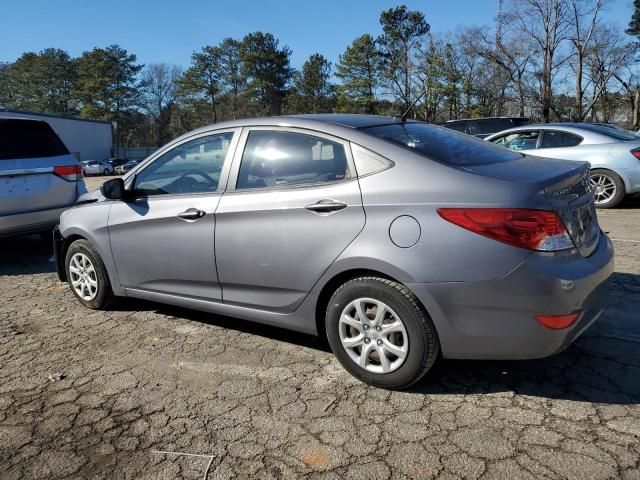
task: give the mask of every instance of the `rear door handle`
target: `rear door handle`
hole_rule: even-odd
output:
[[[347,207],[347,204],[342,202],[330,199],[323,199],[313,204],[306,206],[306,209],[319,214],[329,214],[343,209]]]
[[[204,216],[205,212],[201,210],[194,208],[190,208],[178,214],[178,218],[179,217],[186,220],[195,220],[200,218]]]

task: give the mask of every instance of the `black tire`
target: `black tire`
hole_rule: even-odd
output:
[[[626,191],[624,183],[620,176],[611,170],[601,169],[596,169],[591,171],[591,178],[598,176],[605,177],[615,184],[616,190],[615,195],[605,203],[596,203],[596,208],[607,209],[616,207],[624,198],[626,194]]]
[[[105,176],[109,175],[109,171],[108,169],[104,169],[103,171],[103,175]]]
[[[328,304],[325,321],[326,335],[333,352],[346,370],[354,376],[367,384],[388,389],[404,389],[419,381],[431,368],[438,357],[440,346],[435,326],[427,313],[413,293],[405,286],[395,281],[376,277],[359,277],[345,283],[335,291]],[[343,311],[350,303],[359,298],[369,298],[384,302],[400,317],[408,337],[408,352],[403,362],[397,369],[387,373],[375,373],[361,367],[350,357],[341,341],[339,320]]]
[[[115,298],[112,291],[108,275],[105,267],[99,255],[91,243],[84,239],[80,239],[73,242],[68,248],[65,259],[65,266],[68,282],[75,297],[84,305],[89,308],[99,310],[105,309],[112,303]],[[70,270],[70,264],[73,257],[79,253],[85,255],[89,260],[94,268],[95,272],[95,279],[97,283],[97,291],[94,298],[88,300],[81,297],[75,289],[72,282],[72,274]]]

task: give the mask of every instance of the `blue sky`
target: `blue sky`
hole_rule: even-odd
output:
[[[497,0],[408,0],[404,1],[368,0],[136,0],[21,0],[0,0],[0,61],[13,61],[25,51],[37,51],[49,47],[63,48],[75,56],[96,46],[105,46],[116,43],[137,55],[139,62],[147,64],[163,62],[187,66],[192,52],[207,44],[215,44],[227,36],[239,38],[252,31],[260,30],[272,33],[293,50],[292,65],[298,68],[310,54],[320,52],[333,62],[354,38],[364,33],[379,33],[379,14],[384,9],[403,4],[423,12],[435,33],[450,31],[459,26],[491,24],[496,11]],[[605,15],[608,21],[617,22],[623,30],[628,25],[632,9],[632,0],[614,0]]]

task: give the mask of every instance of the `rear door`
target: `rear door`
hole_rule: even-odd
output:
[[[46,122],[21,119],[0,119],[0,215],[8,215],[39,211],[66,207],[74,203],[78,194],[78,182],[83,181],[78,173],[78,162]]]
[[[348,142],[313,131],[271,127],[246,129],[234,161],[228,189],[221,199],[216,215],[216,259],[225,303],[262,308],[273,311],[290,312],[298,306],[323,273],[362,230],[366,220]]]
[[[584,154],[581,148],[577,149],[572,147],[578,147],[583,141],[583,137],[569,132],[557,130],[549,130],[543,129],[540,145],[539,155],[551,158],[556,158],[585,161]]]
[[[120,283],[126,288],[214,301],[221,299],[214,252],[215,212],[225,186],[229,162],[225,162],[229,152],[233,152],[238,132],[232,129],[204,134],[189,138],[163,152],[135,174],[134,185],[135,201],[114,201],[110,211],[108,225],[111,247]]]

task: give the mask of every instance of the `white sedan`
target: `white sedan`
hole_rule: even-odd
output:
[[[88,161],[83,161],[82,166],[84,175],[109,175],[114,173],[114,169],[112,165],[106,161],[90,160]]]
[[[591,181],[594,191],[594,201],[598,208],[610,208],[619,204],[627,194],[640,193],[640,137],[621,129],[591,124],[565,123],[531,125],[505,130],[489,136],[486,140],[529,155],[575,161],[588,161],[591,165]]]

